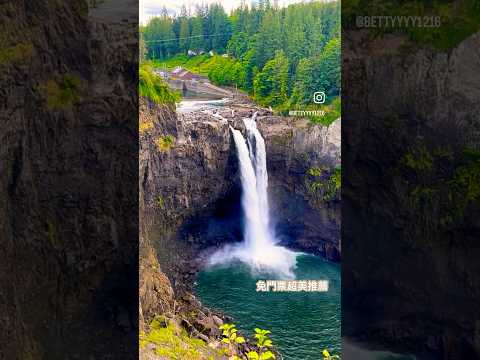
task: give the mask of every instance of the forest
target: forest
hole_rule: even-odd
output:
[[[160,16],[153,18],[145,25],[141,27],[141,56],[146,60],[158,66],[167,63],[171,65],[181,65],[191,70],[206,74],[212,82],[218,85],[235,86],[247,92],[259,103],[281,111],[302,108],[315,108],[313,101],[313,92],[324,91],[326,95],[326,104],[334,113],[335,119],[340,114],[340,2],[313,2],[294,4],[287,7],[280,7],[270,4],[268,0],[254,6],[243,5],[227,14],[221,4],[199,5],[190,13],[184,6],[178,15],[173,16],[164,8]],[[194,64],[194,70],[189,65]]]

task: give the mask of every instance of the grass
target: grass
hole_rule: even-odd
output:
[[[139,96],[146,98],[157,104],[163,104],[173,106],[180,100],[180,94],[171,90],[162,78],[154,73],[152,65],[149,63],[144,63],[140,65],[139,74]]]
[[[185,55],[177,55],[171,58],[163,60],[153,60],[152,63],[155,67],[162,69],[165,67],[169,71],[174,69],[175,67],[180,66],[194,73],[203,75],[207,76],[209,72],[215,64],[215,59],[219,56],[200,55],[192,57]]]
[[[316,104],[307,106],[301,110],[311,110],[324,111],[325,115],[321,116],[307,116],[313,124],[319,124],[324,126],[328,126],[341,117],[341,97],[335,97],[330,103],[326,104]]]
[[[159,356],[163,359],[182,360],[186,359],[190,360],[219,359],[222,354],[210,348],[203,340],[190,337],[184,329],[176,327],[171,321],[165,328],[165,322],[161,321],[157,321],[154,319],[151,324],[149,332],[140,334],[140,348],[145,348],[148,344],[152,344],[154,349],[155,354]]]

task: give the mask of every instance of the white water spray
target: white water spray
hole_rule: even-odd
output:
[[[268,195],[268,176],[266,164],[266,155],[265,142],[256,125],[256,112],[251,119],[244,119],[247,135],[247,142],[241,132],[230,127],[232,132],[238,155],[242,187],[242,206],[245,217],[244,242],[234,247],[226,247],[212,256],[211,263],[218,263],[227,261],[236,258],[251,265],[255,270],[264,268],[291,276],[291,269],[295,266],[296,257],[295,253],[277,245],[275,236],[270,226]]]

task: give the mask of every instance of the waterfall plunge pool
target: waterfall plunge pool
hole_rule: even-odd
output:
[[[248,265],[239,261],[232,261],[224,264],[211,266],[201,271],[198,275],[195,287],[196,294],[205,306],[219,310],[231,317],[239,329],[251,339],[255,327],[271,330],[272,341],[285,360],[320,360],[322,350],[327,348],[335,354],[340,354],[340,265],[329,262],[317,256],[299,254],[297,258],[296,267],[292,270],[297,280],[329,280],[329,292],[256,292],[256,284],[257,280],[283,280],[284,278],[274,273],[254,270]]]
[[[265,142],[256,125],[256,112],[251,119],[244,118],[246,137],[238,130],[231,128],[236,147],[242,187],[242,210],[245,217],[242,242],[223,247],[210,257],[210,266],[199,273],[196,282],[196,293],[200,300],[207,306],[221,311],[232,318],[237,326],[246,336],[253,338],[253,332],[256,327],[270,330],[273,342],[285,360],[319,360],[324,348],[335,354],[340,353],[340,266],[311,255],[296,254],[278,245],[277,237],[270,225],[270,214],[268,200],[268,180]],[[292,280],[328,280],[329,288],[327,292],[256,292],[258,280]]]

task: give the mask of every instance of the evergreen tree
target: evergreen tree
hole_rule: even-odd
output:
[[[288,79],[289,65],[288,60],[283,51],[279,50],[273,60],[268,61],[262,71],[255,77],[254,84],[254,93],[256,98],[261,101],[264,100],[269,104],[273,106],[279,105],[285,103],[288,98]]]
[[[332,38],[326,45],[320,57],[313,64],[312,78],[317,80],[314,83],[317,91],[324,91],[329,97],[339,95],[340,89],[341,74],[340,39],[338,38]]]
[[[282,41],[282,29],[281,29],[279,13],[270,9],[264,16],[261,25],[260,30],[255,40],[255,56],[258,68],[262,68],[268,60],[274,57],[276,51],[281,49]]]
[[[279,8],[267,0],[261,0],[258,6],[247,7],[244,2],[228,16],[223,8],[219,3],[208,5],[198,5],[192,17],[183,6],[178,17],[172,17],[164,7],[159,17],[153,19],[145,26],[141,28],[140,51],[147,59],[168,58],[180,53],[185,54],[189,49],[206,51],[213,50],[220,55],[226,52],[233,58],[212,57],[208,63],[208,74],[216,84],[231,85],[235,84],[252,94],[262,103],[278,107],[295,104],[311,104],[313,93],[317,91],[326,91],[328,101],[340,94],[340,3],[336,1],[330,2],[304,2]]]
[[[203,19],[201,16],[197,16],[191,19],[191,33],[192,39],[191,37],[190,47],[194,50],[198,51],[200,50],[204,50],[205,46],[204,40]]]
[[[211,19],[211,30],[210,34],[212,35],[211,45],[212,49],[214,49],[219,53],[226,53],[226,47],[231,35],[231,24],[229,19],[223,8],[220,4],[213,4],[210,9]]]
[[[313,80],[312,63],[310,59],[304,58],[299,61],[296,71],[294,88],[292,94],[292,103],[306,104],[311,102],[314,91],[313,84]]]
[[[185,6],[182,6],[181,12],[179,20],[179,50],[186,53],[189,49],[190,45],[190,33],[191,35],[189,22],[187,16],[187,11]]]

